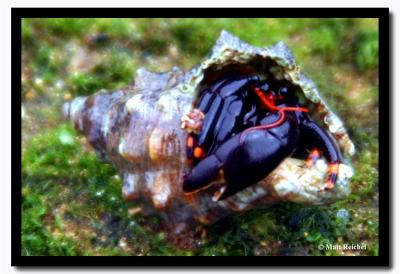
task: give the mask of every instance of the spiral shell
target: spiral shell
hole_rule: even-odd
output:
[[[142,68],[137,71],[134,85],[123,90],[111,91],[102,91],[87,97],[79,97],[64,105],[64,114],[78,130],[85,135],[102,160],[112,163],[120,171],[123,182],[123,194],[126,199],[140,201],[145,212],[159,214],[178,233],[196,223],[210,224],[228,215],[238,212],[242,212],[264,204],[286,201],[313,204],[325,204],[342,198],[349,193],[349,182],[354,172],[348,163],[340,165],[337,184],[333,191],[322,191],[328,167],[326,161],[321,158],[313,168],[305,167],[303,160],[288,158],[262,181],[225,200],[216,202],[212,200],[213,193],[218,190],[218,185],[191,195],[185,195],[182,191],[182,177],[190,168],[186,158],[185,147],[186,132],[180,128],[181,118],[192,110],[192,103],[211,81],[232,70],[242,73],[256,73],[262,77],[284,82],[294,87],[302,102],[311,110],[314,117],[332,136],[337,142],[346,159],[355,153],[354,146],[347,133],[342,122],[329,108],[320,95],[314,83],[300,72],[288,47],[281,42],[271,47],[259,48],[250,45],[223,30],[220,36],[208,57],[197,66],[185,74],[177,67],[166,73],[152,73]]]

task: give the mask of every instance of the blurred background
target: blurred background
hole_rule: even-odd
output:
[[[378,23],[376,19],[187,19],[22,19],[22,26],[22,223],[22,255],[378,255],[378,247]],[[303,206],[289,203],[269,206],[251,211],[239,217],[233,217],[221,224],[211,226],[208,237],[199,240],[196,248],[187,250],[171,245],[167,240],[157,217],[143,217],[133,209],[132,205],[123,201],[121,190],[122,183],[114,168],[98,160],[93,152],[84,145],[85,141],[62,119],[60,111],[63,102],[77,96],[91,94],[101,89],[123,88],[133,82],[133,74],[139,66],[158,72],[170,70],[174,65],[188,71],[208,53],[222,29],[228,30],[250,44],[263,47],[282,41],[290,47],[303,72],[315,81],[323,97],[344,122],[357,149],[353,162],[355,172],[350,197],[327,206]],[[318,250],[318,244],[367,244],[367,250]]]

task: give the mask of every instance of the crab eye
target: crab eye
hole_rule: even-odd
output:
[[[286,87],[281,87],[278,92],[279,95],[284,96],[288,94],[288,88]]]

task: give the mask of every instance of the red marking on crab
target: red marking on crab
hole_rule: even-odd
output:
[[[297,151],[305,150],[316,147],[335,168],[341,161],[341,155],[331,137],[320,127],[316,124],[308,114],[308,109],[300,106],[296,97],[290,89],[283,87],[276,87],[272,90],[266,82],[261,82],[257,76],[246,76],[228,75],[214,83],[204,91],[195,105],[195,109],[204,115],[200,132],[190,133],[192,139],[187,147],[188,158],[193,161],[193,169],[184,177],[183,190],[187,193],[193,193],[207,188],[215,182],[222,170],[223,176],[223,182],[216,196],[216,200],[224,199],[263,179],[285,159]],[[337,169],[332,168],[329,172],[326,189],[333,188],[337,175]]]

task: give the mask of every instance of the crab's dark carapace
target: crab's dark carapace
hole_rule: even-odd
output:
[[[197,192],[211,185],[222,172],[224,181],[221,190],[216,193],[215,199],[220,200],[230,197],[248,186],[256,183],[264,178],[286,158],[290,156],[297,150],[311,150],[315,152],[305,159],[307,165],[314,162],[322,154],[329,163],[328,178],[324,189],[332,189],[337,179],[338,168],[341,161],[340,151],[331,137],[319,126],[313,121],[306,108],[300,106],[297,99],[292,95],[287,87],[282,87],[275,91],[264,81],[260,81],[259,76],[234,76],[230,75],[216,81],[208,88],[204,90],[194,107],[204,115],[203,125],[198,134],[191,133],[188,137],[187,155],[193,166],[190,172],[184,177],[183,188],[184,192],[189,193]]]

